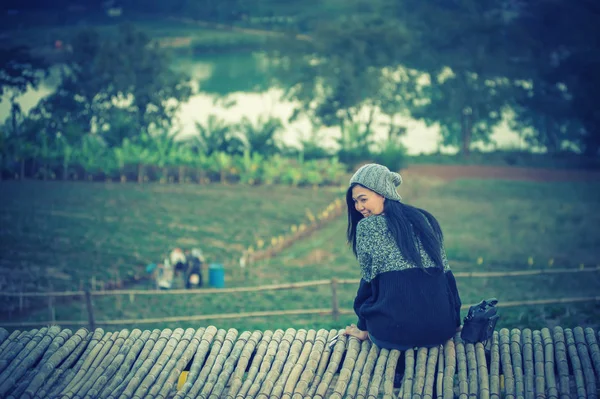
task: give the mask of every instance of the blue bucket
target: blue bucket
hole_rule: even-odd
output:
[[[213,263],[209,265],[209,285],[215,288],[223,288],[225,284],[224,283],[224,268],[222,264]]]

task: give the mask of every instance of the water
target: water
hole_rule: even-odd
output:
[[[301,118],[293,123],[287,122],[294,109],[294,103],[281,100],[282,91],[271,84],[272,77],[266,59],[259,53],[220,54],[200,57],[179,58],[175,60],[176,67],[182,69],[191,76],[198,92],[182,105],[173,127],[179,131],[181,138],[196,134],[195,122],[205,123],[210,114],[214,114],[228,122],[235,123],[246,117],[254,122],[260,117],[274,116],[281,119],[285,125],[280,140],[289,145],[297,145],[300,139],[312,134],[312,127],[307,119]],[[410,154],[431,153],[440,149],[446,152],[455,152],[456,148],[439,146],[440,137],[438,127],[428,127],[421,121],[398,116],[396,120],[407,128],[407,133],[402,139]],[[35,90],[30,90],[18,99],[24,112],[28,112],[42,98],[53,92],[57,79],[51,78]],[[520,144],[519,136],[504,124],[494,129],[492,139],[498,147],[514,147]],[[340,135],[339,128],[322,128],[317,131],[324,147],[334,148],[334,139]],[[0,104],[0,120],[5,120],[9,115],[10,105],[6,96]],[[374,133],[376,138],[383,138],[386,133],[386,127],[374,123]]]

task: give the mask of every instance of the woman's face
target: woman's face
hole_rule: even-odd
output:
[[[384,210],[384,197],[371,190],[359,185],[357,185],[352,188],[352,198],[355,205],[355,209],[365,217],[382,214]]]

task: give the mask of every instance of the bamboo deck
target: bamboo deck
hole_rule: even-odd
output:
[[[330,350],[327,343],[338,331],[317,330],[228,331],[211,326],[205,328],[143,331],[137,329],[113,332],[61,329],[58,325],[37,330],[8,332],[0,327],[0,398],[95,398],[114,399],[137,398],[198,398],[209,399],[266,398],[289,399],[314,398],[411,398],[597,398],[600,378],[600,352],[597,333],[591,328],[524,330],[497,330],[487,348],[480,344],[465,344],[458,336],[438,348],[408,350],[401,359],[400,351],[380,349],[368,342],[342,336]],[[395,367],[403,357],[405,366],[401,387],[394,388]],[[185,369],[188,375],[185,383],[177,384]]]

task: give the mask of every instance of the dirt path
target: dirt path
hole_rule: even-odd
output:
[[[449,181],[464,178],[516,180],[545,182],[560,181],[593,181],[600,182],[600,171],[596,170],[577,170],[534,168],[499,166],[457,165],[427,165],[413,165],[404,170],[403,175],[408,175],[438,178]]]

